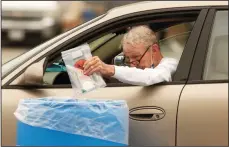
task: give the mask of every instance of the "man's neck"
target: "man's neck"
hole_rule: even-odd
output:
[[[153,66],[156,67],[161,61],[163,57],[161,54],[160,57],[159,55],[157,59],[156,57],[153,63]]]

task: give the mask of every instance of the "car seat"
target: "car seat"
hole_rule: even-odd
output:
[[[168,57],[177,59],[179,61],[185,47],[185,45],[190,34],[190,32],[186,32],[181,34],[180,34],[172,36],[173,37],[169,37],[163,40],[160,40],[159,43],[161,52],[164,57]]]

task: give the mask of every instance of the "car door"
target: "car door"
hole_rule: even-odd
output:
[[[206,19],[197,48],[188,82],[183,91],[181,97],[179,106],[178,117],[178,135],[177,145],[183,146],[187,145],[210,146],[218,145],[216,146],[228,146],[228,6],[224,7],[216,7],[210,10]]]
[[[177,108],[181,92],[186,82],[197,43],[208,9],[203,9],[199,7],[192,7],[191,12],[189,8],[183,9],[169,9],[158,11],[153,11],[141,12],[124,16],[96,26],[96,28],[89,29],[80,34],[72,35],[67,40],[67,37],[63,39],[63,43],[58,42],[47,49],[46,53],[37,57],[37,60],[32,62],[38,62],[54,54],[62,51],[68,45],[72,47],[73,41],[75,45],[79,45],[83,42],[90,42],[93,37],[97,37],[100,34],[108,33],[108,31],[113,31],[118,28],[122,28],[124,26],[140,24],[138,22],[151,21],[159,19],[165,21],[170,21],[172,20],[167,18],[180,18],[184,19],[189,16],[195,14],[196,18],[195,23],[187,40],[187,42],[183,49],[183,52],[180,58],[178,67],[172,82],[164,83],[146,87],[127,85],[129,84],[115,83],[107,84],[107,88],[102,88],[92,92],[80,96],[77,98],[102,99],[123,99],[127,101],[130,112],[130,120],[129,145],[176,145],[176,128]],[[5,84],[2,88],[2,122],[3,126],[2,137],[3,145],[15,145],[16,139],[16,120],[13,114],[17,107],[19,100],[24,98],[57,97],[67,97],[72,96],[73,93],[71,85],[14,85],[13,82],[22,73],[18,72],[13,78],[6,77]],[[27,67],[30,66],[28,63]]]

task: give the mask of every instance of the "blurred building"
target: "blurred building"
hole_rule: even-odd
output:
[[[62,22],[63,31],[66,31],[75,27],[76,26],[88,21],[98,16],[115,7],[127,4],[130,4],[138,1],[59,1],[60,4],[63,10],[62,9],[63,14],[61,19],[62,21]]]
[[[98,16],[99,15],[100,15],[105,12],[104,5],[101,3],[86,1],[67,1],[69,2],[60,1],[61,6],[63,10],[63,13],[61,19],[62,23],[63,31],[66,31],[73,28]]]

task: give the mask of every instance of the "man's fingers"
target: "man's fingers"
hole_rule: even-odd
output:
[[[89,60],[84,63],[84,69],[85,71],[89,69],[90,67],[95,65],[95,64],[99,61],[94,58],[93,58]]]
[[[99,66],[100,66],[100,63],[98,61],[97,63],[91,66],[86,70],[84,68],[84,74],[88,75],[89,73],[90,72]]]
[[[86,65],[93,60],[92,59],[92,58],[88,59],[87,59],[84,64],[83,67],[85,67],[85,65]]]
[[[91,70],[87,75],[91,75],[95,72],[99,72],[101,70],[100,66],[97,66],[97,67]]]
[[[93,60],[94,60],[93,57],[91,57],[84,62],[84,66]]]

